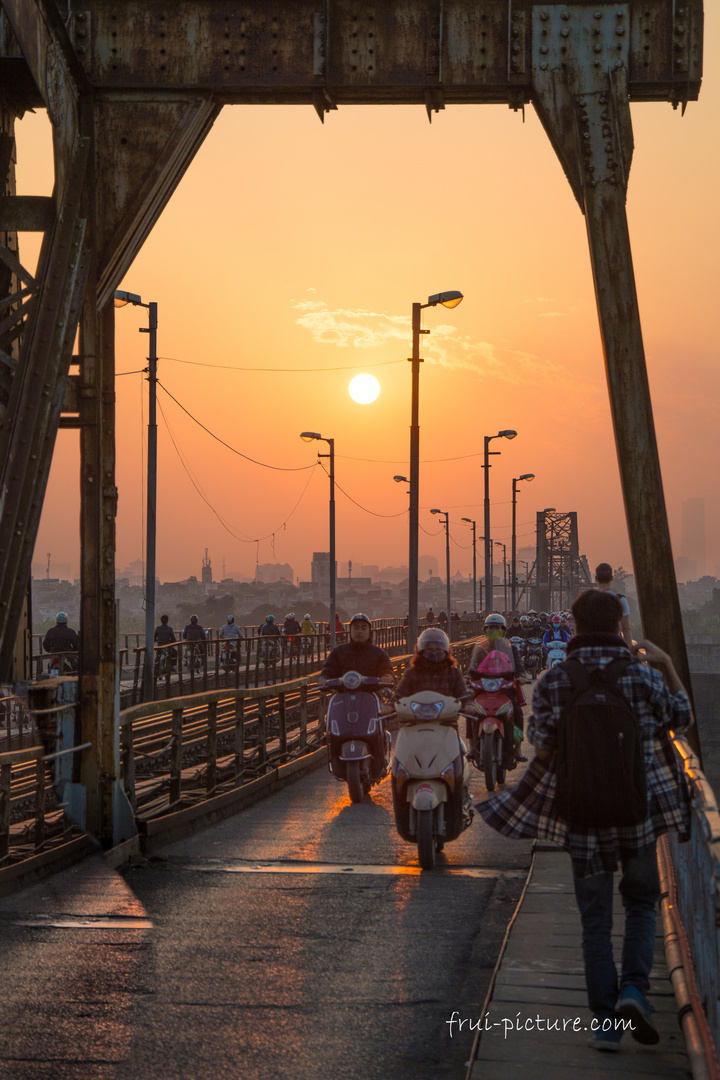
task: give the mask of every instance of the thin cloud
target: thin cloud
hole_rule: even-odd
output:
[[[544,378],[560,370],[557,366],[542,360],[536,355],[482,341],[476,341],[458,332],[454,325],[442,324],[433,328],[431,334],[421,342],[425,362],[438,364],[448,369],[470,371],[484,377],[490,374],[509,383],[535,374]],[[409,317],[388,315],[364,310],[332,309],[318,301],[292,301],[292,306],[302,313],[296,323],[310,332],[314,341],[320,344],[330,344],[340,348],[375,348],[401,341],[409,349],[411,337],[411,323]]]

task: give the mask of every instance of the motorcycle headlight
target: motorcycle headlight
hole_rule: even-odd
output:
[[[442,712],[444,703],[442,701],[431,703],[411,702],[411,708],[415,719],[422,720],[437,720]]]
[[[500,691],[502,684],[502,679],[481,679],[481,685],[484,691],[494,693]]]
[[[362,677],[358,672],[350,671],[345,673],[342,677],[343,686],[349,690],[355,690],[360,687],[362,681]]]

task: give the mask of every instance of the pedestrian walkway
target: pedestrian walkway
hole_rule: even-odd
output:
[[[658,1046],[644,1048],[626,1032],[617,1053],[599,1052],[587,1046],[591,1014],[588,1010],[581,947],[581,925],[573,890],[570,859],[558,849],[537,846],[527,890],[513,920],[484,1017],[470,1017],[474,1027],[482,1018],[466,1080],[483,1080],[511,1069],[513,1080],[572,1080],[581,1074],[584,1080],[606,1080],[609,1074],[641,1080],[688,1080],[692,1075],[677,1017],[677,1008],[664,957],[661,921],[658,917],[656,948],[649,997],[661,1037]],[[613,939],[619,964],[624,917],[616,882]]]

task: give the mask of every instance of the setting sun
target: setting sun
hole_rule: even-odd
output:
[[[363,404],[369,404],[376,400],[380,392],[380,385],[377,379],[371,375],[367,374],[362,374],[353,378],[349,385],[349,392],[352,399],[358,403]]]

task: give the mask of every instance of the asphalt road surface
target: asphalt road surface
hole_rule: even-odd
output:
[[[476,821],[439,856],[436,871],[420,873],[415,848],[401,841],[394,829],[389,779],[377,786],[363,804],[351,805],[344,787],[321,769],[230,819],[177,843],[119,875],[104,868],[82,885],[83,870],[71,872],[0,902],[0,953],[4,990],[0,1013],[0,1076],[24,1080],[286,1080],[418,1080],[463,1076],[472,1036],[450,1038],[448,1021],[454,1010],[478,1016],[507,925],[522,890],[530,860],[530,843],[507,841]],[[470,788],[477,798],[485,789],[476,771]]]

